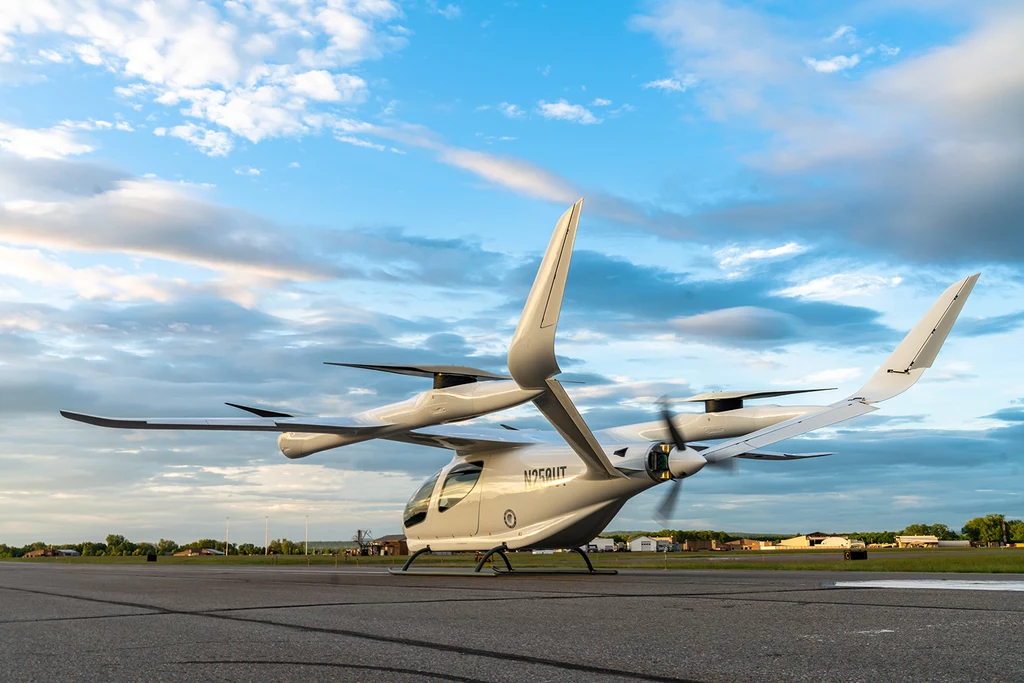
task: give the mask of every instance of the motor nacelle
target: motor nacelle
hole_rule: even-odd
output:
[[[347,445],[371,438],[371,436],[357,437],[334,434],[305,433],[285,432],[278,437],[278,445],[283,455],[291,459],[302,458],[322,451]]]
[[[707,464],[705,459],[696,451],[690,448],[686,448],[681,451],[669,443],[655,443],[648,452],[645,461],[645,468],[649,476],[656,481],[663,481],[671,479],[682,479],[693,475]]]

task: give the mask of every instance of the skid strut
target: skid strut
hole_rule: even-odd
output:
[[[504,561],[508,572],[512,572],[513,569],[507,556],[504,551],[508,548],[504,541],[501,545],[491,549],[486,552],[475,567],[474,572],[479,573],[482,569],[487,560],[496,554],[500,555]]]
[[[431,552],[429,544],[423,548],[417,551],[407,559],[407,560],[400,571],[404,572],[409,570],[409,568],[418,557],[423,554]]]

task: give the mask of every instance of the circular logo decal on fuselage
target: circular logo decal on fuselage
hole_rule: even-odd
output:
[[[504,513],[504,522],[507,527],[511,529],[515,528],[517,521],[516,516],[513,510],[507,509]]]

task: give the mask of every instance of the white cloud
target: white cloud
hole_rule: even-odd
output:
[[[120,97],[129,98],[135,97],[150,91],[150,86],[144,83],[135,83],[127,86],[118,86],[114,88],[115,93]]]
[[[833,73],[855,67],[860,61],[860,56],[856,54],[848,56],[840,55],[828,59],[818,60],[804,56],[803,62],[811,69],[820,73]]]
[[[361,101],[365,97],[366,91],[366,82],[361,78],[347,74],[339,74],[335,75],[325,70],[314,70],[294,75],[290,81],[290,90],[296,94],[318,101],[343,102]]]
[[[563,120],[586,125],[599,123],[602,121],[597,118],[587,109],[581,105],[575,104],[570,104],[566,99],[561,99],[555,103],[549,103],[542,100],[538,102],[538,110],[540,114],[546,118]]]
[[[697,102],[713,120],[721,120],[735,114],[745,115],[759,110],[772,100],[780,87],[792,88],[803,72],[798,59],[808,48],[791,38],[790,25],[774,15],[761,12],[751,5],[742,6],[717,0],[677,0],[650,4],[650,13],[633,19],[634,28],[651,32],[670,49],[670,66],[675,74],[690,74],[702,84]],[[663,79],[669,89],[676,89],[673,80],[686,87],[685,79]]]
[[[377,151],[384,151],[388,148],[384,145],[372,142],[364,139],[346,135],[336,135],[335,138],[341,142],[359,147],[376,150]]]
[[[888,289],[899,285],[904,279],[898,276],[890,277],[858,273],[839,273],[818,278],[780,290],[778,294],[783,296],[798,297],[806,299],[831,301],[860,296],[870,296],[884,289]]]
[[[451,20],[458,18],[461,14],[461,9],[459,6],[452,4],[448,4],[444,7],[438,7],[435,3],[431,3],[433,8],[432,11],[442,16],[446,19]]]
[[[524,110],[517,105],[506,102],[502,102],[497,107],[502,114],[509,118],[522,118],[525,114]]]
[[[827,42],[833,42],[845,36],[849,42],[853,43],[856,39],[856,32],[854,28],[848,25],[843,25],[834,30],[836,31],[824,40]]]
[[[184,280],[164,280],[153,274],[127,274],[120,270],[103,265],[99,265],[82,268],[74,268],[36,249],[20,249],[0,245],[0,270],[5,276],[53,289],[68,290],[81,299],[103,299],[117,301],[131,301],[148,300],[164,302],[175,298],[177,292],[187,286]]]
[[[69,130],[108,130],[112,128],[114,124],[107,121],[90,119],[85,121],[79,121],[67,120],[61,121],[58,127]]]
[[[65,57],[61,53],[54,50],[44,49],[40,49],[38,54],[43,58],[49,61],[57,63],[62,63],[66,61]]]
[[[96,46],[89,44],[80,44],[75,46],[75,51],[81,61],[87,64],[95,66],[99,66],[104,64],[104,60],[101,52]]]
[[[793,336],[796,323],[792,316],[772,310],[756,307],[745,306],[716,310],[670,320],[668,325],[684,335],[705,338],[711,343],[717,343],[730,341],[751,342],[769,341],[787,339]]]
[[[681,80],[674,78],[668,78],[646,82],[642,87],[646,89],[659,89],[665,91],[669,91],[684,92],[698,82],[697,77],[693,74],[688,74]]]
[[[840,385],[845,382],[857,379],[863,374],[863,369],[858,367],[847,367],[843,368],[836,368],[817,372],[795,379],[773,381],[772,384],[778,386],[808,386],[832,384],[835,385]]]
[[[43,249],[128,254],[193,264],[216,270],[250,274],[268,278],[298,280],[321,279],[336,273],[335,267],[325,261],[298,255],[292,238],[277,226],[250,214],[212,204],[203,199],[204,189],[196,185],[151,179],[103,180],[107,186],[100,191],[84,195],[60,193],[63,199],[38,200],[20,199],[0,203],[0,242]],[[45,169],[64,179],[77,164],[50,161]],[[77,179],[71,178],[63,182],[77,184]]]
[[[293,161],[288,164],[288,168],[292,168],[295,169],[300,168],[300,166],[299,162]]]
[[[599,107],[610,106],[613,102],[610,100],[601,98],[597,98],[592,101],[590,106]]]
[[[898,509],[917,508],[925,507],[931,502],[931,498],[917,495],[895,495],[892,499],[893,507]]]
[[[90,0],[42,0],[19,4],[13,18],[0,18],[0,43],[15,50],[49,36],[58,35],[80,62],[105,67],[129,82],[116,86],[119,97],[135,97],[147,91],[157,103],[174,108],[184,103],[183,114],[198,120],[194,124],[217,135],[201,137],[199,147],[208,153],[224,154],[233,146],[224,136],[241,136],[255,143],[269,137],[300,135],[320,128],[320,103],[359,103],[366,99],[367,84],[361,77],[337,71],[346,66],[374,58],[406,45],[401,25],[388,23],[402,16],[399,7],[389,0],[361,0],[357,2],[228,2],[223,7],[199,0],[177,0],[172,3],[113,3],[100,7]],[[53,61],[63,55],[51,50],[40,55]],[[458,10],[450,6],[440,10],[449,15]],[[194,128],[187,139],[195,144]]]
[[[720,267],[724,269],[740,268],[752,261],[761,261],[796,255],[807,251],[807,247],[793,241],[784,245],[770,249],[756,248],[744,248],[733,246],[716,251],[714,255],[718,260]]]
[[[249,166],[247,167],[235,169],[234,173],[237,175],[252,176],[257,176],[261,175],[261,169],[256,168]]]
[[[879,44],[877,48],[879,52],[886,56],[891,57],[898,55],[900,51],[900,47],[891,47],[887,45],[883,44]]]
[[[92,146],[77,139],[71,127],[60,125],[47,129],[27,129],[0,122],[0,148],[6,151],[26,159],[56,159],[88,153],[94,150]]]
[[[500,157],[470,150],[454,148],[442,148],[439,155],[440,161],[465,169],[485,179],[526,195],[560,203],[571,203],[579,198],[582,193],[563,178],[527,162],[517,159]]]
[[[190,122],[186,124],[171,128],[168,132],[171,136],[184,140],[209,156],[225,156],[232,149],[232,141],[230,135],[221,131],[207,129]]]

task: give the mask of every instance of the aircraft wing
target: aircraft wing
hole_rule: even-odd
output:
[[[126,429],[169,430],[257,431],[341,434],[354,436],[361,435],[384,429],[391,425],[362,423],[348,418],[316,417],[289,417],[215,418],[114,418],[78,413],[70,411],[60,411],[62,416],[68,419],[102,427]]]
[[[556,433],[481,427],[470,425],[460,425],[446,424],[383,435],[382,439],[447,449],[455,451],[457,455],[464,456],[502,449],[511,449],[541,443],[561,443],[560,437]]]
[[[829,456],[835,454],[830,452],[810,453],[804,453],[796,454],[761,451],[751,451],[735,456],[736,458],[759,460],[771,460],[775,461],[784,460],[798,460],[823,457]]]
[[[750,453],[763,447],[876,410],[875,404],[893,398],[913,386],[935,359],[980,275],[974,274],[949,286],[868,381],[852,396],[815,412],[809,413],[716,445],[700,452],[711,463]]]
[[[716,462],[746,454],[752,455],[760,448],[818,429],[877,410],[874,406],[868,404],[859,399],[849,399],[828,406],[819,411],[803,415],[710,447],[700,452],[708,462]],[[771,459],[796,459],[791,457]]]

